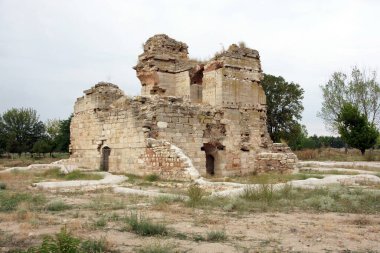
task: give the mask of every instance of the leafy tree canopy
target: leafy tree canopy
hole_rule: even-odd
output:
[[[283,77],[264,74],[264,80],[261,82],[265,92],[267,100],[267,123],[269,134],[274,142],[280,142],[282,139],[288,142],[297,138],[297,136],[302,134],[302,127],[298,122],[301,118],[301,114],[304,108],[303,107],[302,102],[304,91],[300,86],[301,85],[291,82],[287,82]]]
[[[341,72],[334,72],[326,84],[321,86],[323,97],[322,109],[318,114],[319,117],[323,119],[327,128],[333,132],[337,132],[338,128],[337,120],[342,108],[345,103],[350,103],[358,108],[359,112],[363,114],[368,119],[370,123],[376,124],[380,123],[380,84],[376,81],[377,75],[376,71],[360,71],[357,67],[353,67],[350,77]]]
[[[338,116],[337,120],[338,130],[343,140],[349,145],[354,148],[358,148],[363,155],[366,149],[371,148],[375,145],[378,137],[379,133],[373,123],[370,123],[365,115],[361,113],[357,107],[349,103],[345,103],[342,108]]]
[[[36,111],[30,108],[24,108],[18,109],[14,108],[5,112],[0,118],[0,126],[2,138],[5,139],[5,147],[6,151],[14,153],[19,153],[26,152],[30,150],[35,142],[39,139],[43,137],[45,133],[45,129],[44,124],[40,121]]]

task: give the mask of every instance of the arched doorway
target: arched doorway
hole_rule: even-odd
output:
[[[222,153],[223,155],[224,146],[218,143],[204,143],[202,147],[201,146],[201,150],[205,152],[206,168],[206,173],[209,175],[220,175],[221,171],[221,164],[223,161]]]
[[[111,151],[111,149],[107,146],[106,146],[102,148],[102,153],[100,169],[103,171],[108,171],[109,169],[109,158]]]
[[[206,154],[206,170],[207,174],[212,175],[216,174],[215,173],[215,159],[212,155],[208,154]]]

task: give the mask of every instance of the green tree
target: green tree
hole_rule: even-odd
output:
[[[301,114],[304,108],[303,107],[302,102],[304,91],[300,86],[301,85],[291,82],[287,82],[283,77],[279,76],[278,77],[264,73],[264,80],[261,82],[267,98],[267,123],[269,134],[274,142],[279,142],[282,140],[289,141],[295,138],[302,133],[302,127],[298,122],[301,118]]]
[[[344,141],[350,146],[354,148],[358,148],[361,152],[363,156],[366,149],[371,148],[376,144],[376,141],[379,135],[379,133],[373,123],[368,122],[366,115],[362,114],[357,107],[349,103],[345,103],[342,108],[338,116],[337,121],[338,129],[339,133]]]
[[[59,130],[58,134],[56,138],[56,150],[58,151],[67,152],[69,151],[70,139],[70,127],[72,116],[72,114],[68,119],[64,120],[61,120],[59,126]]]
[[[45,132],[44,124],[40,121],[36,111],[30,108],[23,108],[19,109],[13,108],[4,113],[0,118],[0,129],[2,129],[2,134],[5,139],[6,145],[6,151],[12,153],[18,153],[20,156],[22,152],[30,152],[35,142],[44,136]]]
[[[52,151],[52,145],[50,141],[46,138],[38,140],[34,143],[32,150],[30,150],[34,153],[41,154],[51,153]]]
[[[353,67],[350,78],[345,74],[341,72],[334,72],[326,84],[321,86],[323,97],[323,101],[321,110],[317,115],[324,120],[326,126],[330,131],[335,132],[338,130],[337,118],[342,108],[345,103],[350,103],[356,106],[363,115],[373,124],[378,124],[380,120],[380,84],[376,81],[377,75],[376,71],[360,71],[357,67]]]

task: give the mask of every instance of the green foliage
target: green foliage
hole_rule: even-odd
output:
[[[2,135],[0,139],[2,143],[5,142],[5,148],[7,152],[16,153],[21,154],[21,153],[30,151],[32,148],[34,143],[41,138],[43,138],[45,133],[45,129],[44,124],[40,121],[36,111],[30,108],[24,108],[18,109],[14,108],[7,111],[2,115],[0,117],[0,129],[2,129],[0,133]]]
[[[36,141],[33,145],[31,152],[36,153],[42,154],[49,153],[52,151],[52,145],[49,140],[44,138],[45,139],[40,139]]]
[[[0,190],[5,190],[6,188],[6,183],[2,182],[0,182]]]
[[[369,123],[367,117],[363,114],[360,113],[357,107],[349,103],[345,103],[342,108],[337,118],[338,130],[342,138],[346,143],[352,147],[359,149],[364,156],[364,154],[366,149],[373,147],[376,143],[379,133],[373,124]]]
[[[126,217],[125,221],[130,227],[131,231],[135,232],[137,234],[144,236],[167,235],[168,234],[168,230],[164,224],[158,224],[154,223],[147,219],[141,216],[140,217],[135,213],[131,213],[130,216]]]
[[[285,142],[291,140],[301,134],[301,127],[298,122],[301,118],[301,114],[303,110],[302,102],[304,91],[299,84],[286,82],[284,78],[280,76],[278,77],[272,75],[264,74],[264,78],[261,83],[265,91],[267,103],[267,123],[269,134],[274,142],[280,142],[282,138]]]
[[[338,129],[337,119],[344,104],[350,103],[356,106],[359,110],[368,120],[371,124],[379,123],[380,119],[380,86],[376,79],[376,71],[370,71],[369,73],[365,71],[361,71],[356,67],[354,67],[351,72],[350,78],[345,74],[341,72],[334,72],[329,80],[326,84],[321,86],[323,94],[323,101],[321,110],[317,115],[322,118],[329,129],[336,132]]]
[[[224,241],[228,238],[227,237],[225,233],[225,231],[210,231],[208,232],[207,233],[207,241],[216,242]]]
[[[188,204],[191,206],[194,206],[201,202],[201,201],[205,194],[202,188],[198,187],[200,186],[196,184],[192,184],[188,189],[187,194],[189,198]]]
[[[60,121],[59,130],[59,131],[55,139],[56,147],[56,151],[67,152],[69,151],[70,137],[70,126],[73,115],[70,115],[70,116],[68,119]]]

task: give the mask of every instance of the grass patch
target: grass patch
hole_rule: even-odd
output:
[[[224,241],[228,238],[227,237],[224,231],[210,231],[208,232],[207,233],[207,238],[206,236],[207,241],[213,242],[217,242]]]
[[[139,217],[137,213],[131,213],[130,215],[125,218],[125,222],[129,225],[131,231],[135,232],[137,234],[144,236],[154,236],[159,235],[163,236],[168,234],[168,230],[166,226],[164,224],[160,223],[154,223],[151,221],[141,216],[140,215]]]
[[[47,201],[44,195],[33,195],[29,193],[15,193],[3,191],[0,191],[0,211],[2,212],[6,212],[15,211],[20,204],[22,203],[26,203],[29,210],[36,210]]]
[[[136,183],[134,182],[138,181],[142,179],[142,177],[134,174],[127,173],[123,174],[127,177],[128,177],[127,182],[132,183]]]
[[[122,198],[117,198],[109,196],[103,195],[104,194],[101,195],[96,197],[92,199],[92,201],[84,207],[94,210],[116,210],[123,209],[127,206]]]
[[[159,180],[159,175],[153,173],[153,174],[146,175],[144,178],[145,180],[150,182],[154,182]]]
[[[107,224],[107,219],[104,217],[100,217],[100,218],[94,221],[93,223],[93,227],[96,228],[104,228]]]
[[[67,204],[61,200],[55,200],[53,201],[48,203],[45,208],[46,208],[46,210],[55,212],[62,211],[66,210],[71,209],[71,206]]]
[[[340,186],[336,186],[314,189],[306,189],[294,188],[289,184],[277,189],[270,185],[261,185],[257,187],[247,187],[240,197],[221,197],[207,198],[207,201],[202,201],[196,206],[200,208],[222,209],[226,211],[251,212],[261,212],[278,211],[285,212],[299,210],[307,211],[330,212],[361,213],[365,214],[370,213],[375,214],[380,212],[380,192],[376,191],[368,190],[357,188],[349,188]]]
[[[304,174],[311,175],[309,174],[317,176],[320,175],[325,175],[329,174],[334,175],[357,175],[360,173],[353,171],[345,171],[330,169],[332,170],[326,170],[320,171],[316,170],[303,169],[299,170]]]
[[[103,176],[99,174],[89,173],[85,173],[81,171],[77,170],[72,171],[66,174],[62,173],[59,168],[53,168],[37,174],[37,176],[41,177],[44,179],[48,178],[51,179],[72,180],[99,180],[104,178]]]
[[[204,191],[199,185],[193,184],[188,189],[187,194],[189,198],[189,199],[187,202],[188,205],[193,207],[199,204],[204,196],[205,196],[205,192]]]
[[[162,244],[158,242],[144,246],[137,251],[137,252],[142,253],[169,253],[174,252],[173,250],[173,246],[168,244]]]
[[[323,176],[319,174],[316,173],[312,175],[307,173],[297,173],[293,174],[274,172],[268,172],[266,173],[254,174],[242,177],[231,177],[220,179],[222,178],[213,178],[208,180],[213,181],[222,181],[242,183],[249,184],[269,184],[286,183],[293,180],[304,180],[310,178],[323,178]]]
[[[83,241],[82,239],[75,237],[69,232],[64,228],[62,228],[61,231],[54,236],[45,236],[42,242],[39,246],[32,247],[24,251],[20,249],[12,252],[25,253],[49,253],[53,252],[62,253],[96,253],[109,252],[106,245],[104,238],[102,238],[99,240],[87,240]]]

